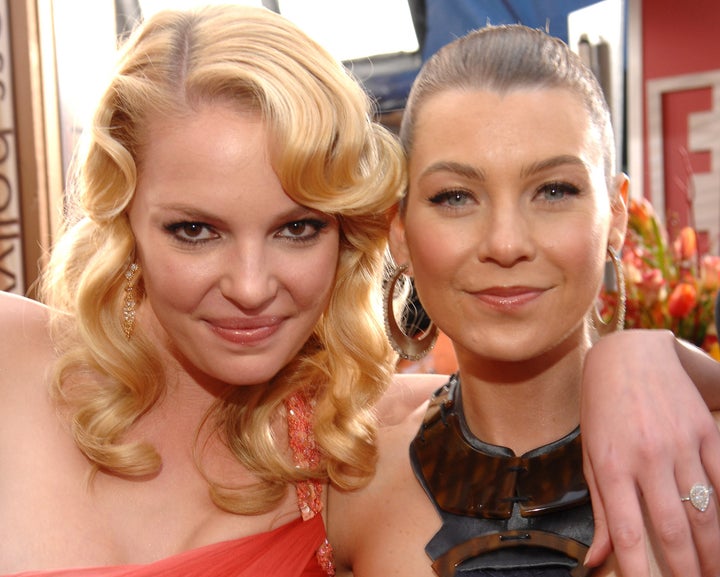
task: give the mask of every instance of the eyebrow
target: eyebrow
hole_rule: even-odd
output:
[[[533,163],[522,169],[521,173],[524,177],[539,173],[545,170],[563,166],[577,166],[582,168],[589,173],[590,169],[588,164],[579,157],[572,155],[560,155]]]
[[[451,161],[438,161],[427,167],[420,175],[421,178],[437,173],[446,172],[470,179],[481,181],[485,179],[485,174],[483,170],[467,164]],[[571,155],[559,155],[536,162],[522,168],[521,175],[526,177],[543,171],[561,166],[578,166],[589,172],[589,167],[587,163],[577,156]]]
[[[203,220],[216,217],[207,212],[194,206],[176,203],[159,203],[155,207],[160,210],[180,213],[189,218]]]
[[[422,178],[436,173],[447,172],[455,174],[462,177],[478,180],[485,180],[485,175],[483,171],[477,168],[467,164],[451,161],[439,161],[432,164],[422,171],[420,178]]]
[[[205,221],[212,221],[225,220],[222,215],[211,213],[194,206],[178,203],[157,204],[158,208],[164,211],[168,211],[175,212],[190,220]],[[310,214],[326,214],[321,211],[310,208],[303,205],[298,205],[290,208],[279,215],[277,221],[286,221],[298,220],[304,218]]]

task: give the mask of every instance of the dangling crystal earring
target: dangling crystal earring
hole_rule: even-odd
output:
[[[137,297],[136,280],[135,278],[140,266],[133,262],[129,266],[124,274],[126,280],[122,314],[122,325],[123,331],[127,339],[130,339],[134,329],[135,321],[136,295]]]
[[[416,361],[423,357],[434,347],[438,334],[437,326],[431,321],[419,339],[413,338],[405,333],[399,326],[395,316],[393,304],[397,281],[407,271],[407,265],[401,265],[395,268],[391,277],[385,284],[383,298],[384,323],[387,336],[392,347],[403,359]]]
[[[593,309],[593,322],[597,330],[602,336],[624,328],[626,305],[626,293],[624,276],[622,262],[617,252],[609,245],[607,250],[615,275],[614,282],[617,293],[617,302],[611,319],[606,324],[602,319],[596,308]]]

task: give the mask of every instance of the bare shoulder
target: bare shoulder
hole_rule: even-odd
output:
[[[433,577],[433,573],[424,550],[425,545],[439,527],[439,518],[413,474],[409,458],[409,447],[422,422],[427,403],[423,403],[407,414],[401,422],[381,428],[378,435],[379,457],[376,474],[367,486],[358,491],[346,492],[331,488],[329,498],[329,537],[334,549],[338,576],[366,577],[380,574],[419,577]]]
[[[376,406],[380,426],[387,426],[399,424],[408,418],[415,410],[426,402],[432,393],[446,383],[449,375],[423,374],[397,374],[386,392]]]
[[[45,380],[42,377],[54,357],[54,352],[48,329],[49,316],[47,307],[36,301],[23,297],[0,291],[0,362],[0,393],[4,396],[17,385],[22,382],[25,388],[33,381]]]
[[[47,333],[47,324],[49,316],[47,307],[39,302],[28,298],[3,291],[0,291],[0,322],[5,329],[1,335],[10,341],[19,339],[24,340],[30,339],[35,340],[39,333]]]
[[[6,292],[0,290],[0,325],[3,329],[0,333],[0,353],[9,357],[17,350],[25,350],[29,347],[45,346],[49,345],[50,341],[48,329],[49,311],[47,307],[39,302],[31,299]]]

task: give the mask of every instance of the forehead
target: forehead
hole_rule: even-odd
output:
[[[284,191],[270,160],[269,141],[265,124],[259,115],[227,106],[215,104],[201,107],[186,116],[155,117],[147,126],[148,141],[141,154],[144,162],[139,165],[135,200],[159,205],[183,204],[220,210],[229,215],[238,211],[242,214],[251,213],[250,205],[265,210],[268,198],[273,198],[275,203],[294,204]]]
[[[516,160],[537,161],[539,157],[573,154],[592,166],[602,166],[601,135],[582,99],[574,92],[560,88],[518,89],[503,93],[473,89],[452,89],[440,92],[425,101],[417,112],[410,162],[411,171],[440,157],[447,157],[466,162],[506,163]]]

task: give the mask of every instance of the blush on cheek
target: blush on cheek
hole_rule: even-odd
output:
[[[320,308],[325,312],[335,285],[335,279],[337,272],[337,256],[325,258],[311,262],[306,262],[296,276],[294,281],[289,279],[287,285],[295,294],[295,298],[306,305],[310,309]]]
[[[145,293],[148,300],[161,309],[172,309],[182,312],[192,311],[202,299],[206,289],[203,275],[188,267],[174,267],[164,262],[158,262],[147,266],[144,276]]]
[[[424,270],[435,271],[440,274],[442,269],[448,267],[448,262],[458,251],[459,246],[457,242],[453,242],[453,235],[445,233],[440,230],[433,234],[430,229],[424,229],[428,232],[422,232],[418,234],[407,232],[406,233],[408,251],[414,274],[419,270]]]

